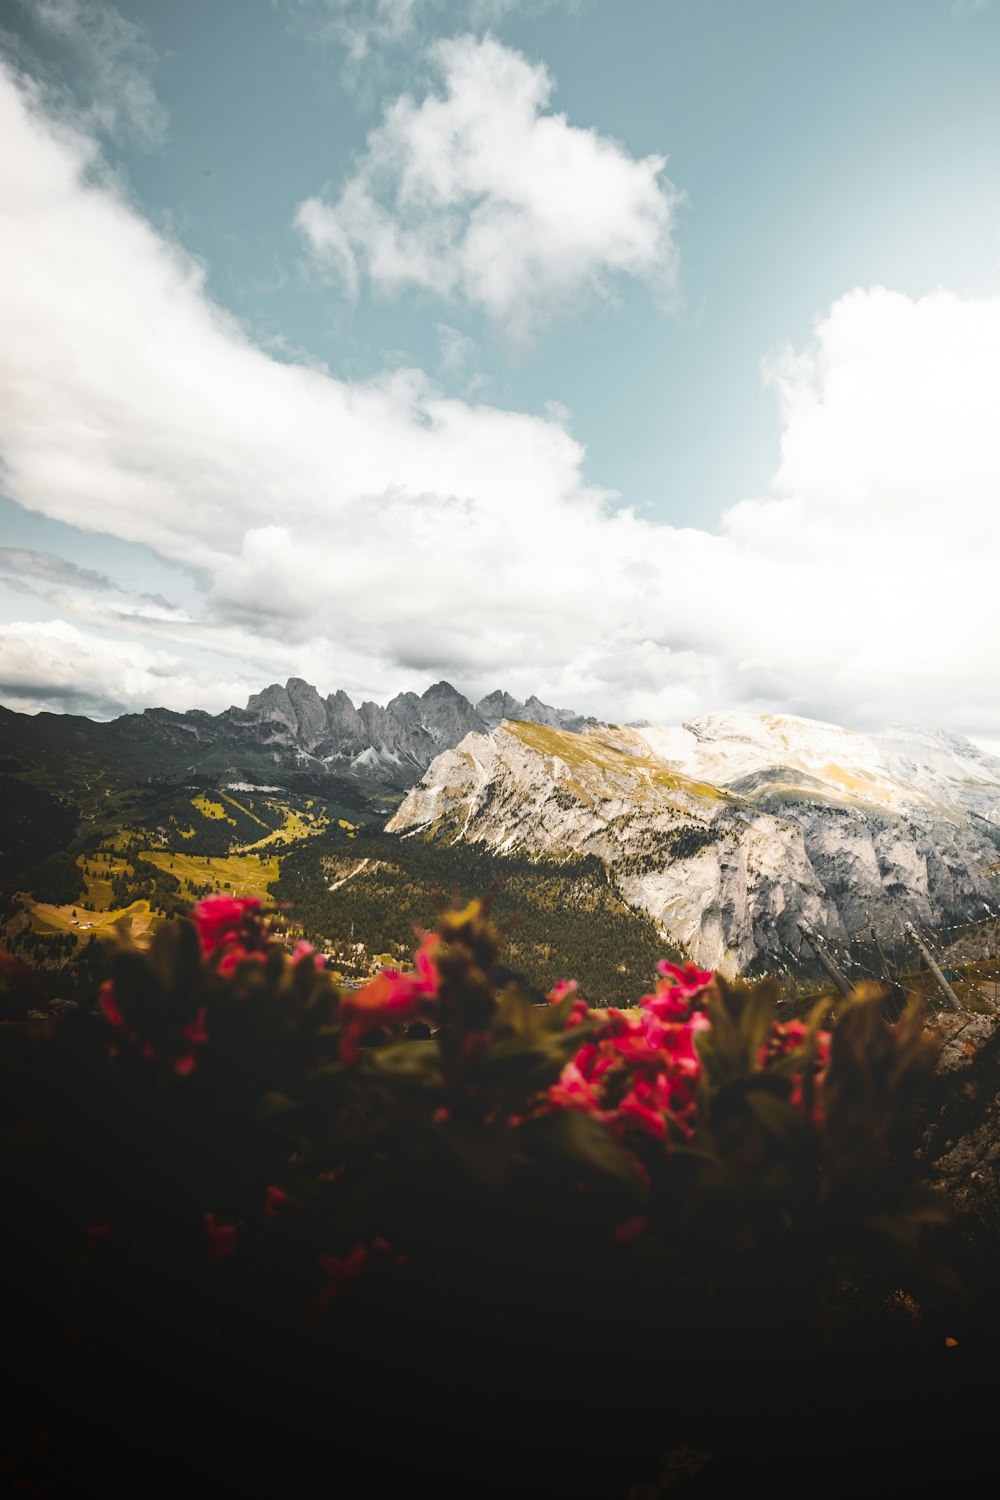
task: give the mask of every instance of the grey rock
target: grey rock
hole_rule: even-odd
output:
[[[543,747],[511,719],[488,735],[473,733],[436,759],[387,826],[557,860],[591,853],[603,861],[623,902],[650,915],[666,935],[698,961],[730,977],[799,959],[801,920],[834,943],[852,939],[873,924],[885,924],[891,938],[903,919],[930,929],[977,920],[996,903],[1000,816],[1000,760],[968,754],[958,736],[890,743],[789,716],[712,715],[676,729],[600,727],[575,735],[557,729]]]

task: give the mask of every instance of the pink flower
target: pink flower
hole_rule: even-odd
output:
[[[248,962],[264,963],[267,955],[258,949],[249,951],[239,946],[232,946],[223,955],[218,964],[218,972],[225,977],[229,977],[243,962]]]
[[[288,1195],[279,1187],[273,1184],[268,1186],[266,1190],[264,1214],[266,1219],[270,1221],[278,1217],[279,1213],[288,1205],[289,1201]]]
[[[298,1329],[299,1333],[305,1335],[315,1333],[326,1317],[332,1304],[342,1288],[356,1282],[362,1272],[369,1255],[368,1249],[359,1243],[345,1259],[322,1253],[317,1257],[327,1280],[313,1303],[308,1316]]]
[[[385,1025],[401,1023],[414,1019],[419,1015],[422,1002],[431,991],[429,977],[404,974],[394,969],[384,969],[360,989],[342,996],[339,1015],[344,1026],[340,1046],[341,1060],[352,1065],[359,1055],[361,1037],[370,1030]]]
[[[667,1125],[662,1111],[641,1097],[639,1090],[641,1081],[637,1080],[633,1090],[620,1101],[617,1113],[619,1120],[629,1121],[639,1126],[657,1139],[665,1140],[667,1133]]]
[[[205,1011],[203,1006],[198,1012],[196,1016],[183,1030],[182,1034],[185,1039],[196,1044],[203,1044],[209,1042],[209,1037],[205,1027]]]
[[[601,1103],[601,1093],[594,1083],[585,1076],[575,1061],[569,1061],[564,1066],[557,1083],[551,1086],[548,1097],[553,1104],[560,1107],[576,1108],[591,1111],[599,1110]]]
[[[134,1030],[125,1020],[118,1009],[115,997],[113,982],[109,979],[104,981],[101,985],[99,993],[99,1008],[110,1023],[130,1038],[134,1038],[136,1034]]]
[[[210,954],[227,943],[238,940],[238,935],[244,927],[247,916],[259,912],[262,902],[257,898],[238,898],[215,893],[196,903],[193,914],[205,954]]]
[[[218,1224],[213,1213],[206,1212],[203,1216],[208,1242],[208,1260],[214,1263],[219,1262],[232,1256],[236,1250],[241,1228],[241,1224]]]
[[[414,955],[414,965],[418,977],[417,982],[419,992],[428,995],[436,994],[440,983],[440,976],[433,955],[439,945],[437,933],[426,933]]]
[[[689,996],[694,996],[709,986],[714,981],[714,973],[710,971],[700,971],[693,962],[687,962],[682,966],[675,965],[666,960],[661,960],[656,964],[657,971],[662,977],[672,981],[678,987],[684,989]]]
[[[773,1064],[802,1050],[808,1038],[808,1028],[801,1020],[783,1023],[775,1022],[759,1051],[759,1066],[765,1071]],[[817,1031],[815,1037],[811,1084],[812,1105],[811,1116],[814,1124],[821,1124],[824,1117],[822,1089],[830,1059],[831,1034],[826,1031]],[[792,1074],[792,1088],[789,1101],[794,1107],[803,1108],[806,1103],[805,1077],[801,1071]]]
[[[296,945],[292,953],[292,963],[298,963],[311,957],[315,968],[317,972],[324,972],[324,962],[323,955],[317,952],[313,944],[301,939]]]
[[[645,1231],[648,1222],[645,1215],[638,1215],[628,1220],[616,1227],[613,1233],[617,1240],[625,1242],[629,1241]]]

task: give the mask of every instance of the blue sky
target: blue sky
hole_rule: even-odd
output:
[[[120,0],[8,0],[2,14],[0,380],[9,397],[0,413],[0,702],[108,714],[160,703],[218,709],[287,674],[376,699],[444,677],[474,696],[498,686],[601,715],[668,722],[727,707],[806,714],[865,730],[892,722],[940,724],[1000,745],[996,692],[1000,362],[1000,5],[946,0],[565,0],[482,0],[472,7],[428,0]]]

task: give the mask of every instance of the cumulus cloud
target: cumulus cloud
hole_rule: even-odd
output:
[[[221,678],[218,669],[131,643],[105,639],[81,631],[66,621],[26,621],[0,625],[0,703],[23,712],[54,710],[107,718],[155,704],[182,710],[200,707],[214,709],[221,697],[229,701],[244,701],[248,692],[247,678],[236,673]]]
[[[1000,441],[992,396],[1000,386],[1000,298],[907,297],[876,287],[837,300],[804,349],[779,351],[767,364],[783,424],[780,462],[770,494],[735,504],[717,534],[647,521],[585,482],[584,451],[560,409],[539,417],[449,397],[421,371],[395,370],[369,382],[342,382],[321,368],[271,358],[207,298],[202,270],[89,170],[93,145],[54,129],[17,79],[0,75],[0,448],[6,492],[26,509],[144,544],[205,580],[201,616],[66,583],[58,623],[5,626],[0,645],[6,701],[223,707],[277,676],[302,675],[322,688],[381,698],[444,676],[475,696],[498,686],[598,715],[670,723],[717,708],[796,712],[864,729],[892,722],[942,723],[984,739],[1000,739],[994,680],[1000,637],[994,575],[1000,520]]]
[[[365,276],[379,292],[394,293],[410,287],[477,307],[522,338],[537,322],[586,293],[607,293],[619,274],[647,280],[668,300],[676,291],[677,259],[674,231],[680,195],[664,175],[665,156],[632,157],[616,142],[547,110],[554,83],[546,69],[492,38],[461,37],[437,42],[428,53],[441,78],[443,93],[430,93],[419,103],[406,93],[387,107],[380,125],[370,134],[357,168],[333,203],[316,196],[300,204],[295,220],[314,256],[355,297]]]

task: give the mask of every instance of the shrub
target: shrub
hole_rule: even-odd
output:
[[[923,1337],[892,1312],[926,1295],[921,1234],[943,1209],[906,1168],[900,1142],[935,1053],[914,1011],[887,1027],[880,992],[859,992],[827,1029],[821,1005],[805,1022],[779,1022],[773,986],[731,986],[691,965],[661,964],[656,986],[633,1009],[592,1011],[568,982],[539,1006],[515,981],[499,982],[501,937],[483,901],[442,913],[437,930],[421,938],[412,972],[385,968],[360,989],[339,992],[308,943],[287,952],[257,902],[218,895],[155,933],[147,950],[121,936],[97,1005],[56,1018],[16,1019],[3,1026],[8,1358],[22,1370],[20,1438],[54,1430],[64,1473],[130,1474],[151,1455],[178,1475],[276,1480],[321,1456],[343,1483],[354,1459],[367,1465],[364,1493],[379,1494],[413,1465],[433,1461],[438,1493],[486,1493],[493,1475],[500,1489],[610,1495],[671,1442],[694,1442],[736,1447],[766,1418],[769,1381],[803,1381],[822,1402],[843,1376],[835,1358],[865,1329],[868,1387],[873,1329],[896,1361]],[[774,1441],[816,1447],[792,1390],[798,1433]],[[27,972],[8,959],[8,982],[31,988]]]

